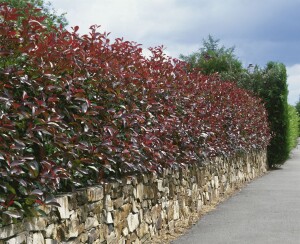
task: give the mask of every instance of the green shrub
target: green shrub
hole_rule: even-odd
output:
[[[242,71],[242,64],[237,58],[234,54],[234,47],[226,48],[223,46],[219,47],[219,39],[214,39],[210,34],[207,39],[208,40],[203,40],[203,47],[199,49],[199,51],[187,56],[181,54],[180,58],[189,64],[191,68],[200,69],[203,74],[210,74],[217,73],[222,76],[225,75],[227,79],[227,77],[233,78],[231,75],[239,73]],[[232,79],[228,79],[229,80],[233,81]]]
[[[281,63],[269,62],[265,68],[262,73],[261,80],[257,81],[254,81],[254,92],[260,96],[264,100],[265,104],[268,114],[268,118],[270,129],[271,129],[272,137],[270,144],[268,147],[268,162],[271,167],[282,164],[285,162],[289,155],[289,136],[288,132],[289,128],[288,108],[287,95],[288,97],[287,77],[285,65]]]
[[[299,134],[299,115],[295,107],[290,105],[288,107],[289,125],[288,136],[289,152],[294,148],[297,146],[297,141]]]

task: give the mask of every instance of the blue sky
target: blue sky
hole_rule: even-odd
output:
[[[66,17],[69,22],[70,26],[78,25],[82,34],[88,33],[89,26],[96,24],[101,25],[100,31],[111,32],[111,39],[119,37],[142,44],[144,48],[164,45],[166,54],[178,58],[179,54],[189,54],[199,49],[204,39],[210,34],[215,38],[220,39],[222,45],[227,47],[236,46],[235,53],[246,67],[251,63],[263,66],[269,61],[276,61],[284,63],[287,67],[289,91],[289,103],[293,105],[299,100],[300,90],[300,8],[300,0],[50,0],[53,8],[59,13],[66,12]]]

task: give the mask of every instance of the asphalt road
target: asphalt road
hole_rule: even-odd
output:
[[[249,184],[238,193],[226,201],[222,203],[213,211],[203,217],[183,236],[172,242],[172,244],[256,244],[300,244],[300,145],[298,149],[294,149],[289,160],[283,165],[281,169],[271,171],[267,175],[255,180]]]

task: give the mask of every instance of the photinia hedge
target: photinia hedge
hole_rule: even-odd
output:
[[[270,139],[266,112],[260,100],[229,82],[222,82],[217,75],[207,76],[195,71],[188,71],[186,63],[169,57],[163,54],[162,47],[151,48],[152,55],[147,58],[143,56],[141,46],[135,43],[117,39],[111,43],[108,34],[97,32],[98,26],[91,26],[89,35],[78,35],[78,27],[74,27],[72,33],[54,26],[52,31],[41,24],[43,17],[32,16],[30,11],[38,11],[30,7],[22,13],[6,4],[0,4],[0,180],[0,211],[3,216],[17,218],[26,215],[34,215],[38,205],[55,204],[52,194],[58,191],[69,191],[76,187],[95,184],[111,178],[119,179],[121,175],[137,172],[161,171],[162,167],[179,167],[184,164],[199,163],[205,158],[223,155],[231,155],[241,150],[248,151],[266,148]]]

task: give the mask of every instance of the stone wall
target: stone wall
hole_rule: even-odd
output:
[[[199,213],[204,205],[208,205],[220,196],[241,183],[248,181],[265,173],[267,169],[266,162],[266,152],[254,152],[247,154],[242,154],[229,158],[217,158],[200,166],[190,165],[178,170],[165,169],[161,175],[154,174],[127,177],[115,182],[79,190],[73,193],[58,196],[57,200],[62,207],[44,209],[49,216],[45,218],[38,218],[24,219],[18,223],[8,225],[0,228],[0,243],[32,243],[36,244],[43,243],[129,243],[143,243],[160,235],[162,231],[172,232],[176,226],[188,221],[192,214]]]

